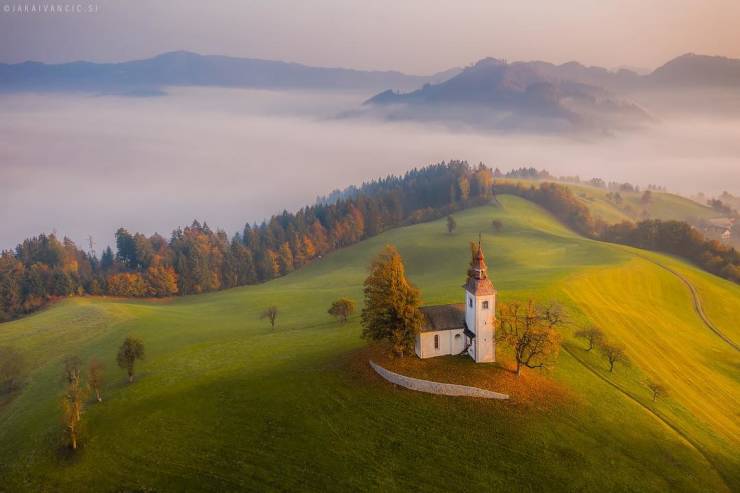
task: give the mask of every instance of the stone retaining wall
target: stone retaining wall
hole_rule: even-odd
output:
[[[381,377],[390,382],[411,390],[441,395],[474,397],[490,399],[509,399],[508,395],[487,390],[475,387],[453,384],[441,383],[409,377],[395,373],[384,368],[369,360],[370,365]]]

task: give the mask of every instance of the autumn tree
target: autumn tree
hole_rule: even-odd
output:
[[[502,221],[496,219],[491,222],[491,225],[494,231],[497,233],[501,231],[503,227],[503,225]]]
[[[650,391],[652,395],[652,401],[654,402],[660,397],[665,397],[668,393],[667,388],[663,385],[657,382],[647,381],[647,386]]]
[[[136,361],[144,358],[144,347],[143,342],[139,339],[128,335],[120,347],[117,356],[117,362],[119,366],[127,371],[128,379],[129,383],[132,383],[134,378],[135,363]]]
[[[88,367],[88,385],[95,394],[97,402],[102,402],[101,389],[102,389],[104,374],[104,366],[98,359],[92,359]]]
[[[79,385],[81,381],[82,367],[82,363],[81,359],[77,356],[70,356],[65,358],[63,362],[63,376],[66,383],[71,384],[75,383]]]
[[[152,265],[147,269],[146,282],[146,293],[151,296],[160,297],[172,296],[178,293],[178,280],[174,268],[170,266],[156,265]]]
[[[576,331],[575,334],[576,337],[584,339],[588,344],[587,351],[591,351],[594,347],[598,347],[605,339],[603,332],[598,328],[592,325],[591,327],[584,329]]]
[[[334,301],[328,311],[329,314],[335,317],[342,323],[347,322],[348,318],[354,313],[355,309],[355,303],[353,300],[346,298],[339,298],[338,300]]]
[[[364,307],[361,314],[363,329],[362,337],[376,341],[387,340],[392,344],[394,353],[401,356],[412,352],[416,336],[420,331],[423,321],[423,316],[420,310],[420,292],[406,278],[404,265],[401,256],[395,247],[388,245],[371,263],[369,275],[364,282]]]
[[[65,359],[63,363],[63,376],[65,383],[65,392],[62,398],[61,404],[62,408],[62,418],[65,434],[70,448],[76,451],[78,444],[80,427],[84,403],[85,394],[81,379],[81,360],[76,355]]]
[[[562,321],[556,317],[550,317],[547,313],[547,308],[537,306],[531,300],[526,304],[515,302],[500,305],[498,321],[499,327],[499,339],[512,348],[515,357],[517,377],[521,374],[522,368],[545,368],[553,362],[559,351],[561,337],[555,329]]]
[[[11,392],[17,389],[20,385],[25,365],[22,355],[13,347],[0,347],[0,393],[5,392]]]
[[[448,215],[446,220],[447,230],[449,234],[453,233],[457,226],[457,224],[453,216],[449,215]]]
[[[260,316],[260,319],[268,319],[271,325],[271,328],[274,329],[276,324],[276,320],[278,315],[278,306],[272,305],[263,310]]]
[[[616,363],[620,363],[626,366],[629,362],[624,351],[624,347],[620,345],[607,342],[603,342],[599,345],[599,349],[602,355],[606,358],[609,365],[609,371],[612,372]]]

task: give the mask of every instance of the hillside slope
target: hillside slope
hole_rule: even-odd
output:
[[[502,207],[481,207],[457,214],[458,232],[446,234],[443,220],[397,229],[333,254],[295,273],[266,284],[177,299],[167,303],[89,298],[71,299],[25,319],[0,325],[0,345],[14,345],[28,355],[33,371],[24,392],[0,410],[0,476],[11,491],[155,489],[160,490],[404,490],[447,491],[455,489],[549,490],[730,491],[740,485],[740,464],[735,453],[740,441],[735,413],[740,406],[737,352],[709,331],[692,308],[690,292],[682,282],[652,261],[666,262],[696,283],[708,314],[737,341],[731,314],[740,310],[740,294],[735,287],[672,258],[579,238],[538,207],[517,197],[502,196]],[[557,299],[568,306],[574,320],[551,380],[564,389],[562,401],[546,402],[534,397],[531,405],[440,397],[400,390],[353,368],[366,366],[353,360],[363,345],[357,316],[341,327],[325,313],[331,301],[341,295],[359,299],[369,259],[387,242],[397,245],[426,303],[459,302],[468,253],[467,243],[482,230],[491,274],[502,299]],[[59,453],[60,359],[72,353],[103,360],[108,371],[103,403],[88,407],[83,448],[72,459]],[[608,374],[603,361],[569,336],[576,327],[597,322],[613,340],[626,344],[634,366]],[[127,333],[142,337],[148,351],[136,383],[129,386],[115,364],[115,350]],[[653,405],[642,382],[648,377],[664,381],[671,395]],[[257,316],[266,305],[281,307],[276,330]],[[494,217],[504,222],[501,234],[487,233]],[[472,371],[474,364],[464,359],[455,363]]]

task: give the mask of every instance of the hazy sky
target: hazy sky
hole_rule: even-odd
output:
[[[0,0],[0,62],[19,62],[29,59],[53,62],[78,60],[115,61],[147,57],[160,52],[183,49],[205,53],[295,61],[313,65],[379,69],[395,69],[415,73],[428,73],[467,64],[487,56],[519,60],[539,59],[555,62],[578,60],[589,65],[655,67],[675,56],[688,52],[740,57],[740,0],[529,0],[507,1],[479,0],[237,0],[210,1],[178,0],[85,0],[75,1],[55,0],[53,4],[95,6],[96,13],[17,13],[17,9],[33,5],[43,5],[46,1]]]

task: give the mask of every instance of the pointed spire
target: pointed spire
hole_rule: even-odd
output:
[[[481,236],[479,232],[479,237],[477,249],[471,267],[471,277],[478,279],[483,279],[487,278],[487,266],[485,262],[484,254],[482,248],[481,240]]]

